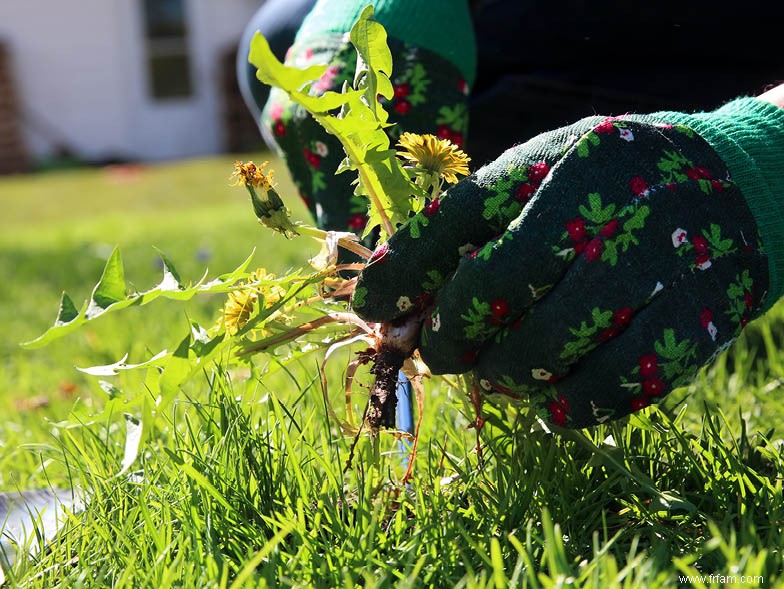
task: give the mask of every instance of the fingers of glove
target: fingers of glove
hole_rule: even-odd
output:
[[[533,302],[555,288],[575,260],[617,264],[617,248],[627,249],[638,242],[638,234],[651,210],[649,185],[660,173],[658,167],[663,153],[678,149],[653,125],[625,121],[613,122],[602,121],[578,137],[574,137],[570,149],[552,168],[548,177],[524,211],[501,238],[494,240],[461,261],[454,275],[439,292],[434,317],[435,329],[427,326],[423,337],[422,356],[434,372],[467,371],[471,355],[502,331],[515,325]],[[646,182],[639,174],[647,176]]]
[[[540,135],[521,145],[510,149],[499,158],[449,189],[442,199],[435,200],[406,224],[376,252],[360,276],[354,301],[355,311],[367,320],[387,321],[405,314],[414,304],[426,300],[444,284],[463,257],[499,235],[533,198],[563,154],[565,146],[578,134],[584,133],[603,119],[595,117],[555,131]]]
[[[636,315],[623,335],[605,343],[583,357],[568,376],[532,396],[544,418],[559,426],[585,427],[621,417],[659,401],[675,388],[688,384],[700,367],[709,362],[731,344],[749,320],[761,310],[767,283],[767,259],[759,253],[743,253],[715,260],[709,272],[686,273],[681,280],[669,285],[647,306]]]
[[[665,286],[677,282],[685,274],[711,274],[715,260],[756,250],[746,240],[758,243],[756,227],[738,188],[733,185],[706,196],[698,182],[688,181],[671,188],[655,186],[640,206],[650,211],[640,217],[641,208],[631,208],[619,215],[613,230],[600,233],[596,257],[577,256],[561,280],[521,318],[497,332],[490,349],[480,355],[477,361],[487,379],[493,381],[511,373],[517,383],[534,386],[540,384],[543,377],[560,379],[568,374],[572,366],[593,349],[623,334],[634,317],[659,294]],[[423,351],[426,362],[429,355]]]

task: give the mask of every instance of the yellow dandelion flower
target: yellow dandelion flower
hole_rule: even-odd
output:
[[[398,155],[404,158],[416,167],[423,171],[441,178],[448,183],[454,183],[458,181],[457,175],[469,175],[468,165],[470,158],[454,144],[445,139],[440,139],[433,135],[427,134],[422,135],[406,132],[399,139],[398,146],[402,147],[404,151],[398,151]]]
[[[235,335],[240,330],[247,324],[255,307],[258,300],[258,294],[252,289],[244,289],[233,292],[229,292],[227,299],[224,305],[222,320],[227,332],[231,335]]]
[[[234,171],[230,178],[234,180],[233,185],[249,186],[255,188],[261,188],[266,191],[270,190],[273,185],[273,170],[265,172],[264,169],[269,163],[267,160],[258,165],[258,166],[252,162],[247,162],[235,161],[234,166]]]
[[[265,304],[264,306],[268,307],[276,303],[285,296],[287,290],[276,284],[271,285],[259,286],[253,287],[256,293],[263,295]],[[260,267],[251,274],[249,282],[249,286],[262,281],[270,281],[278,278],[272,273],[268,273],[265,268]]]

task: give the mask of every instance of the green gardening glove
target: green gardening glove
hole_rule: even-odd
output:
[[[693,377],[697,369],[730,345],[748,322],[776,302],[784,289],[784,110],[754,99],[740,99],[715,112],[693,115],[670,113],[612,118],[593,117],[531,139],[452,187],[377,250],[360,276],[353,302],[355,311],[367,320],[389,321],[417,307],[433,307],[421,334],[420,355],[434,373],[475,372],[484,391],[529,400],[545,420],[558,426],[583,427],[616,419],[655,402]]]
[[[392,143],[405,131],[436,134],[462,146],[468,126],[467,95],[476,70],[475,42],[466,0],[375,0],[375,20],[385,26],[394,63],[391,79],[395,96],[389,101],[383,98],[391,125],[388,129]],[[301,195],[305,199],[320,228],[361,231],[366,223],[367,202],[365,197],[353,196],[352,174],[334,175],[345,155],[339,142],[325,131],[303,108],[291,102],[284,91],[273,89],[262,113],[262,122],[268,142],[277,146]],[[311,88],[311,93],[319,95],[329,90],[340,91],[344,82],[353,83],[356,66],[356,52],[346,35],[369,0],[320,0],[306,18],[286,59],[286,64],[301,67],[317,64],[329,64],[326,72]]]

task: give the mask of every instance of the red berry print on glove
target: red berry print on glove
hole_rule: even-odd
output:
[[[701,179],[709,179],[711,176],[709,171],[703,167],[699,166],[695,166],[684,170],[685,175],[690,179],[696,180]]]
[[[564,411],[569,412],[570,410],[570,405],[567,398],[563,395],[559,395],[558,398],[558,402],[564,410]]]
[[[423,215],[428,218],[432,217],[437,214],[440,208],[440,200],[437,196],[429,203],[424,207],[423,211]]]
[[[556,401],[552,401],[547,404],[547,407],[550,413],[552,423],[562,427],[566,425],[567,421],[567,417],[565,411],[561,407]]]
[[[626,326],[631,320],[633,310],[629,307],[625,307],[615,311],[613,317],[613,321],[616,326],[621,327]]]
[[[398,85],[393,87],[394,98],[401,99],[407,97],[410,93],[410,85],[406,83]]]
[[[273,130],[276,136],[285,136],[286,132],[286,127],[283,121],[279,120],[277,121],[276,121],[273,127]]]
[[[695,236],[692,240],[692,244],[696,253],[709,253],[709,244],[706,238],[702,236]]]
[[[645,396],[650,397],[661,396],[666,388],[666,383],[659,378],[655,376],[642,382],[642,391]]]
[[[411,103],[405,100],[401,100],[396,102],[393,108],[398,113],[404,115],[410,111],[412,107]]]
[[[373,263],[379,264],[384,262],[389,250],[389,247],[387,241],[375,249],[368,261],[368,264]]]
[[[303,153],[306,160],[314,169],[318,169],[321,161],[320,157],[315,153],[308,148],[304,148]]]
[[[436,134],[438,138],[443,139],[450,140],[453,132],[447,125],[442,125],[439,126]]]
[[[616,337],[621,334],[621,329],[618,327],[609,327],[600,332],[598,339],[601,341],[607,341]]]
[[[354,231],[361,231],[365,226],[367,222],[367,218],[365,214],[361,213],[356,213],[349,218],[348,223],[348,227]]]
[[[644,408],[649,406],[650,402],[647,397],[636,397],[631,400],[631,404],[630,404],[632,411],[638,411]]]
[[[570,239],[576,243],[582,241],[586,238],[585,223],[584,219],[579,217],[571,221],[567,222],[565,226]]]
[[[701,327],[707,330],[712,340],[715,341],[718,333],[718,329],[713,322],[713,314],[711,310],[707,308],[703,308],[703,309],[700,313],[699,318]]]
[[[600,230],[599,235],[607,239],[612,238],[616,233],[619,226],[619,221],[616,219],[612,219]]]
[[[643,178],[637,176],[629,179],[629,184],[630,188],[634,195],[638,197],[647,196],[649,189],[647,184]]]
[[[601,134],[606,134],[614,132],[615,127],[612,123],[612,118],[606,118],[606,119],[593,128],[594,132]]]
[[[698,253],[695,259],[695,265],[701,270],[705,270],[711,266],[711,262],[709,253]]]
[[[501,322],[504,317],[506,316],[509,311],[508,303],[503,299],[498,299],[490,303],[491,315],[492,315],[491,322],[496,324]]]
[[[657,356],[654,354],[647,354],[649,355],[642,356],[639,360],[639,369],[640,375],[644,377],[648,377],[653,375],[657,372],[658,368]]]
[[[568,408],[568,402],[565,408],[564,405],[558,401],[551,401],[547,403],[547,408],[550,414],[550,419],[553,424],[561,427],[565,427],[568,420],[567,416]]]
[[[525,183],[520,185],[515,192],[514,198],[519,202],[526,203],[530,200],[531,196],[535,193],[536,187],[529,183]]]
[[[584,252],[585,259],[588,261],[595,261],[600,258],[604,248],[603,241],[597,237],[592,239],[586,244]]]
[[[541,183],[550,171],[550,167],[544,162],[538,162],[528,167],[527,172],[529,182],[537,187]]]

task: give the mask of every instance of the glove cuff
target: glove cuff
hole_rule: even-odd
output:
[[[476,76],[476,44],[467,0],[373,0],[375,19],[384,26],[389,36],[410,45],[426,49],[450,62],[460,73],[468,85],[472,86]],[[305,19],[296,37],[298,43],[330,33],[344,33],[349,31],[364,7],[368,4],[369,0],[319,0]]]
[[[734,181],[738,184],[755,218],[768,259],[770,275],[770,289],[764,305],[764,310],[769,309],[784,293],[784,110],[770,103],[753,98],[742,98],[729,103],[713,112],[690,114],[663,111],[652,116],[669,123],[680,124],[690,127],[711,145],[726,164]]]

